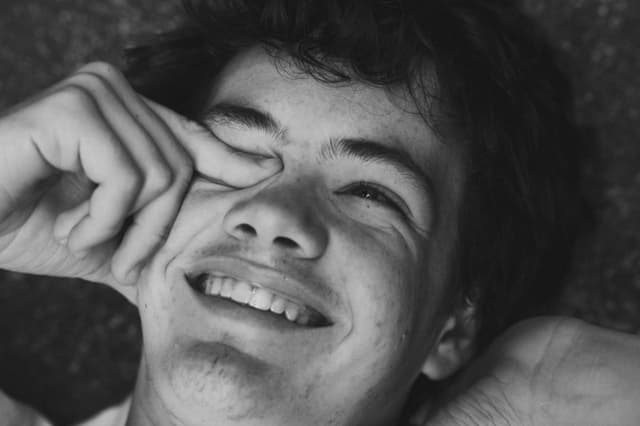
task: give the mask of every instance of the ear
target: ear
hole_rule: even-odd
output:
[[[470,303],[465,303],[463,307],[458,308],[446,319],[438,337],[422,368],[422,372],[431,380],[442,380],[452,375],[471,359],[475,350],[475,341],[477,328],[476,307]]]

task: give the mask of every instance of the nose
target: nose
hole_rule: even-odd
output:
[[[233,205],[224,217],[223,226],[227,234],[239,240],[249,243],[258,245],[265,249],[298,258],[311,259],[320,257],[324,252],[328,243],[328,233],[315,212],[311,199],[301,197],[298,191],[281,188],[264,189],[250,198],[239,201]]]

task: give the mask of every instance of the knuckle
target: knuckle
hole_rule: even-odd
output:
[[[180,181],[188,181],[191,179],[195,165],[194,161],[188,154],[184,153],[183,154],[180,159],[176,161],[175,178]]]
[[[111,272],[116,279],[117,280],[123,283],[126,278],[127,270],[127,266],[121,262],[114,259],[113,259],[111,263]]]
[[[161,243],[167,241],[169,237],[171,229],[168,225],[154,235],[158,243]]]
[[[122,222],[121,218],[114,216],[104,217],[101,227],[100,225],[101,235],[103,238],[111,236],[115,234],[120,230],[122,226]]]
[[[145,238],[156,248],[158,244],[162,243],[168,239],[171,229],[171,224],[165,224],[161,226],[153,226],[137,223],[138,227],[145,234]]]
[[[93,108],[95,106],[93,97],[89,90],[78,84],[74,83],[70,83],[53,93],[49,97],[49,101],[53,103],[58,108],[73,113],[79,110],[83,111],[89,108]]]
[[[123,74],[117,67],[106,62],[94,62],[85,66],[78,71],[71,77],[70,81],[77,80],[88,85],[96,90],[105,91],[111,90],[112,88],[119,87],[119,88],[128,87],[126,78]]]
[[[100,75],[92,72],[80,72],[72,80],[74,84],[85,89],[90,96],[97,101],[106,99],[111,89],[110,84],[107,79]]]
[[[171,166],[171,180],[170,185],[175,187],[182,188],[186,187],[192,179],[194,167],[194,163],[192,159],[188,156],[181,156],[181,158],[174,160]]]
[[[150,237],[153,242],[155,249],[161,244],[168,240],[170,233],[171,229],[171,225],[164,225],[160,229],[154,230],[150,232]]]
[[[193,176],[193,168],[182,167],[178,169],[175,175],[174,184],[182,190],[187,188]]]
[[[83,66],[79,71],[79,73],[87,73],[96,74],[103,77],[107,78],[115,76],[116,77],[120,76],[121,73],[117,67],[107,62],[101,61],[94,61]]]
[[[151,190],[155,193],[160,193],[164,191],[170,187],[173,180],[173,172],[167,167],[158,166],[152,170],[149,174],[147,178],[147,184]]]
[[[142,186],[144,182],[144,178],[138,169],[134,166],[130,166],[122,168],[122,175],[123,185],[128,189],[134,191],[138,191]]]

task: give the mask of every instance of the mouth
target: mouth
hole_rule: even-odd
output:
[[[277,320],[286,322],[300,327],[315,328],[332,326],[332,322],[325,316],[310,306],[262,285],[256,282],[240,279],[213,272],[203,272],[195,274],[185,274],[186,281],[194,291],[205,297],[225,300],[272,317]]]

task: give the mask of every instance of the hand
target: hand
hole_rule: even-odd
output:
[[[254,184],[278,171],[281,164],[277,160],[242,153],[224,144],[206,129],[136,94],[122,75],[111,65],[93,62],[70,77],[35,98],[13,109],[0,118],[0,268],[34,274],[79,277],[116,286],[135,282],[142,265],[164,242],[176,217],[194,172],[233,187],[242,187]]]
[[[492,345],[483,357],[470,367],[458,381],[447,401],[430,421],[422,423],[427,426],[504,425],[514,426],[573,425],[614,426],[638,425],[640,421],[640,338],[594,326],[574,319],[553,317],[527,320],[511,328]]]

